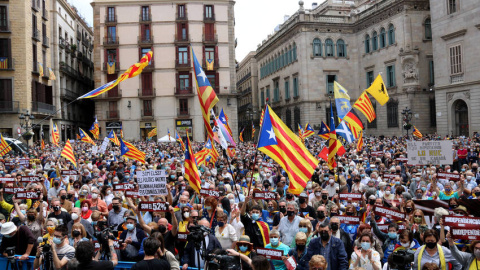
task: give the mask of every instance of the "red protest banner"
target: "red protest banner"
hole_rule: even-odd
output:
[[[138,208],[139,206],[139,211],[154,212],[168,212],[168,206],[169,206],[168,202],[140,202]]]
[[[379,157],[384,155],[383,151],[373,151],[369,154],[372,156],[374,156]]]
[[[456,228],[480,228],[480,218],[469,217],[455,216],[444,216],[444,225]]]
[[[26,191],[25,188],[17,187],[11,187],[13,188],[8,187],[4,187],[4,193],[9,194],[15,194],[19,192],[24,192]]]
[[[398,220],[404,220],[405,218],[405,214],[401,212],[378,206],[376,206],[374,210],[374,213],[381,216],[387,217],[391,219]]]
[[[377,225],[380,231],[385,232],[383,233],[388,233],[388,228],[389,224],[384,224],[380,225]],[[404,223],[401,223],[397,224],[399,229],[397,230],[400,232],[406,229],[406,227]]]
[[[125,197],[136,198],[138,198],[139,197],[138,192],[138,190],[125,190]]]
[[[341,200],[354,201],[358,201],[362,200],[362,194],[360,193],[340,193],[339,195],[339,199]]]
[[[408,158],[404,157],[399,158],[401,157],[395,159],[395,160],[403,162],[408,162]]]
[[[42,180],[37,176],[23,176],[22,175],[20,183],[21,182],[29,182],[27,183],[35,182],[39,182]]]
[[[342,215],[338,216],[334,216],[339,219],[341,224],[343,223],[347,224],[356,225],[360,223],[360,217],[356,216],[351,216]]]
[[[398,174],[384,174],[383,176],[384,180],[387,179],[394,179],[396,177],[400,177],[400,175]]]
[[[79,173],[77,171],[73,170],[62,170],[61,173],[62,176],[68,176],[79,175]]]
[[[263,248],[257,248],[256,251],[257,251],[257,255],[260,255],[266,257],[267,259],[274,260],[282,260],[283,252],[282,250],[269,249]]]
[[[274,192],[262,191],[254,191],[253,195],[253,199],[271,200],[275,200],[276,198],[276,194]]]
[[[439,180],[456,181],[460,180],[460,174],[456,173],[437,173],[437,179]]]
[[[27,192],[19,192],[15,194],[16,199],[32,199],[36,200],[40,199],[40,194],[42,193],[38,193],[33,191],[29,191]]]
[[[480,229],[476,229],[470,228],[471,229],[463,228],[451,228],[450,231],[452,235],[452,238],[456,239],[469,240],[480,240]]]
[[[297,267],[297,263],[294,257],[292,256],[291,256],[285,261],[284,262],[287,268],[287,270],[295,270]]]
[[[213,197],[217,198],[220,197],[219,192],[215,190],[211,189],[201,189],[200,192],[201,195],[208,197]]]
[[[183,242],[187,242],[187,238],[189,234],[189,232],[177,232],[177,238],[178,240]]]
[[[3,183],[10,182],[15,182],[15,178],[9,177],[0,177],[0,181]]]
[[[117,191],[133,190],[137,189],[135,188],[135,184],[125,183],[123,184],[118,184],[114,185],[114,190]]]

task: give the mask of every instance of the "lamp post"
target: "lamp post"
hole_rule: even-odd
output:
[[[413,114],[411,110],[407,107],[401,112],[401,113],[403,117],[403,123],[404,121],[403,127],[407,132],[407,138],[408,136],[408,131],[411,129],[412,125],[410,123]]]
[[[29,140],[33,138],[34,133],[32,129],[33,120],[35,119],[34,115],[30,114],[28,110],[27,110],[25,114],[21,113],[19,117],[20,123],[21,128],[25,129],[25,131],[22,135],[23,139],[26,141],[27,147],[27,153],[29,153]]]

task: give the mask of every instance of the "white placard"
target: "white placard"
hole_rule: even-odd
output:
[[[442,140],[444,141],[415,141],[407,142],[408,164],[417,165],[426,165],[430,164],[435,165],[453,165],[453,156],[452,141]]]
[[[109,139],[106,137],[105,137],[101,146],[98,152],[100,153],[98,154],[104,154],[109,143]]]
[[[94,146],[92,146],[92,155],[96,155],[98,151],[98,146],[96,145]]]
[[[165,170],[148,170],[144,171],[136,171],[138,187],[138,196],[164,195],[168,194],[166,183],[167,185],[167,175]]]

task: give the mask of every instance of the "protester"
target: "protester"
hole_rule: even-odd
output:
[[[160,269],[170,269],[170,264],[164,257],[164,250],[160,249],[161,245],[160,241],[154,237],[147,237],[143,243],[145,254],[143,260],[136,263],[130,268],[133,270],[139,270]],[[154,257],[158,254],[161,257],[159,258]]]

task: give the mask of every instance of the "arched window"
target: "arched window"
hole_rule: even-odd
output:
[[[425,39],[430,40],[432,39],[431,21],[431,19],[429,18],[427,18],[425,21],[424,25],[425,29]]]
[[[327,39],[325,42],[325,56],[330,57],[330,56],[334,56],[334,44],[332,40],[331,39]]]
[[[346,57],[347,53],[346,55],[346,49],[345,42],[341,39],[340,38],[337,42],[337,57]]]
[[[370,36],[367,34],[365,38],[365,53],[369,53],[370,51]]]
[[[294,42],[293,49],[293,61],[297,60],[297,48],[295,43]]]
[[[395,43],[395,30],[393,25],[392,23],[389,27],[388,34],[388,39],[389,45],[391,45]]]
[[[386,45],[386,33],[385,28],[382,27],[380,31],[380,35],[379,40],[380,44],[380,48],[384,48]]]
[[[320,39],[316,38],[313,41],[313,55],[316,57],[321,56],[321,43]]]
[[[372,51],[376,51],[378,48],[378,38],[377,33],[378,32],[374,31],[372,37]]]

